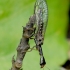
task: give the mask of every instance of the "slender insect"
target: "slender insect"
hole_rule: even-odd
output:
[[[48,18],[47,11],[48,13],[47,9],[47,5],[45,0],[37,0],[35,4],[34,14],[36,14],[36,28],[37,26],[36,30],[35,39],[34,39],[36,44],[36,48],[39,52],[40,58],[40,65],[42,69],[45,65],[46,64],[45,59],[43,55],[42,47],[44,39],[45,31],[46,31],[47,21],[47,16]]]
[[[48,7],[47,6],[46,0],[36,0],[35,6],[34,6],[34,14],[36,14],[36,23],[37,23],[37,28],[39,26],[40,23],[39,23],[39,19],[41,17],[43,22],[43,31],[42,31],[43,38],[45,34],[46,28],[47,27],[47,21],[48,21]],[[42,10],[40,11],[40,10]],[[41,12],[41,11],[43,11]]]

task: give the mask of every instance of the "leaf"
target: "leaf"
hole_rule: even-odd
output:
[[[29,18],[33,13],[35,0],[34,1],[32,0],[0,0],[0,57],[1,55],[0,62],[0,69],[2,70],[6,70],[10,69],[12,56],[15,54],[16,48],[18,46],[20,38],[21,38],[22,34],[22,26],[26,26],[25,25],[28,21]],[[68,20],[67,18],[68,2],[67,0],[47,0],[49,16],[48,17],[48,24],[45,36],[45,42],[44,40],[43,50],[46,60],[47,64],[45,65],[50,68],[50,70],[59,70],[59,66],[64,63],[67,58],[68,47],[67,42],[65,38],[66,32],[66,28]],[[37,52],[35,51],[30,52],[32,53],[27,53],[27,54],[24,60],[23,67],[24,70],[33,70],[33,69],[37,70],[41,70],[39,64],[39,56]],[[31,41],[31,46],[34,45],[33,41]],[[44,67],[44,70],[49,70],[45,67]]]

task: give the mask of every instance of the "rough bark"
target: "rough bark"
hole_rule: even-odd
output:
[[[23,70],[21,69],[22,67],[22,63],[26,53],[30,47],[29,43],[29,39],[33,36],[35,28],[34,29],[35,19],[35,15],[34,15],[30,17],[28,23],[27,22],[26,27],[23,27],[23,30],[22,37],[19,44],[17,48],[17,56],[15,61],[14,57],[13,55],[12,62],[12,66],[11,70]]]

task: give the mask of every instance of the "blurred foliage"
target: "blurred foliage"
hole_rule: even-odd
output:
[[[25,26],[29,19],[29,18],[33,13],[35,0],[0,0],[0,69],[3,70],[9,70],[11,66],[11,60],[13,55],[16,54],[16,47],[18,46],[20,39],[22,35],[22,26]],[[45,67],[44,66],[44,70],[49,70],[46,67],[46,66],[50,68],[50,70],[60,70],[59,67],[59,65],[63,64],[68,57],[67,55],[68,49],[68,45],[65,37],[67,28],[68,18],[67,14],[68,10],[68,0],[47,0],[48,8],[48,24],[46,32],[45,39],[43,47],[44,55],[47,63]],[[23,67],[24,70],[33,70],[33,69],[37,70],[41,70],[39,64],[39,55],[37,51],[33,51],[29,53],[28,52],[24,60]],[[32,47],[34,45],[34,41],[30,41]]]

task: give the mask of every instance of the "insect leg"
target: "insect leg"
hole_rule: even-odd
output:
[[[32,52],[30,51],[35,50],[37,49],[33,49],[37,46],[32,46],[34,47],[30,48],[30,50],[26,52]]]
[[[25,51],[23,52],[32,52],[30,51],[35,50],[37,49],[33,49],[37,46],[33,46],[33,47],[29,49],[31,50]]]
[[[33,34],[31,34],[30,39],[34,39],[35,38],[31,38],[35,35],[36,27],[34,27]]]

